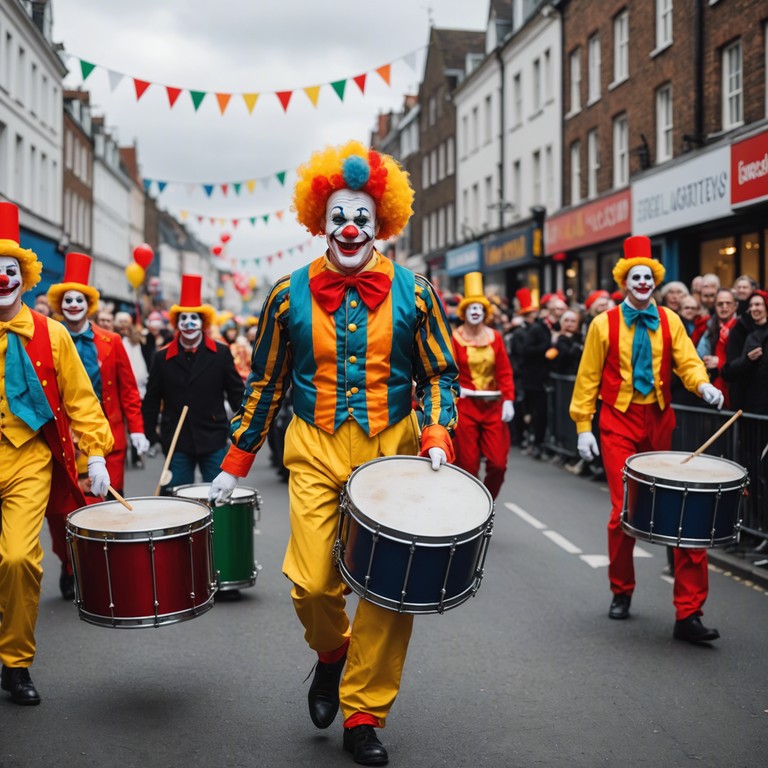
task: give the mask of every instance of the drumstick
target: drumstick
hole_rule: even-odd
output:
[[[159,496],[162,483],[163,477],[167,473],[175,448],[180,432],[188,410],[188,406],[185,405],[182,410],[176,429],[174,433],[162,472],[156,489],[154,495]]]
[[[681,462],[681,464],[686,463],[700,454],[708,447],[722,434],[744,413],[740,408],[729,420],[725,423],[704,443],[693,453],[686,457]]]
[[[112,494],[118,502],[119,501],[128,511],[133,511],[133,507],[109,484],[108,489]]]

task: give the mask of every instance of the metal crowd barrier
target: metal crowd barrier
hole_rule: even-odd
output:
[[[750,482],[743,510],[742,533],[763,540],[762,545],[768,544],[768,416],[746,413],[705,451],[709,454],[733,460],[747,469]],[[575,377],[552,374],[548,393],[548,423],[545,449],[568,458],[578,458],[576,428],[569,416],[569,408]],[[693,452],[710,437],[734,412],[679,405],[673,403],[676,415],[677,425],[673,435],[672,450]]]

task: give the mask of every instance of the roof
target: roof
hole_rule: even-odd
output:
[[[466,54],[471,53],[485,53],[485,31],[479,31],[433,28],[434,41],[440,49],[446,69],[464,70],[466,61]]]

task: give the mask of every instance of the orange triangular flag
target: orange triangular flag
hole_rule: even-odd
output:
[[[282,91],[275,94],[279,100],[283,108],[284,112],[287,111],[288,105],[292,95],[293,91]]]
[[[135,88],[137,101],[138,101],[151,84],[150,82],[139,80],[133,77]]]
[[[354,81],[358,86],[363,94],[365,93],[366,74],[362,74],[353,78]]]
[[[247,108],[249,114],[252,114],[252,112],[258,99],[259,95],[258,93],[246,93],[241,95],[242,96]]]
[[[390,85],[391,68],[391,64],[387,64],[381,66],[376,69],[376,71],[385,82],[388,85]]]
[[[319,84],[314,86],[310,86],[303,89],[313,105],[313,106],[317,107],[319,95],[320,88]]]
[[[278,210],[280,211],[276,211],[275,214],[278,219],[278,220],[282,220],[284,212],[283,210]]]
[[[231,94],[225,93],[216,93],[216,98],[219,105],[220,111],[223,116],[231,98]]]

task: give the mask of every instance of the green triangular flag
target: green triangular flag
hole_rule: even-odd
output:
[[[345,79],[334,82],[330,84],[342,102],[343,101],[345,89],[347,80]]]
[[[191,90],[190,93],[193,103],[195,112],[197,111],[200,105],[207,94],[207,92],[195,91]]]
[[[256,224],[256,217],[250,217],[250,222],[254,227]]]
[[[95,69],[96,65],[88,62],[81,59],[80,63],[83,81],[85,81],[92,72]]]
[[[282,171],[277,173],[276,172],[276,177],[281,185],[282,186],[284,186],[285,179],[286,175],[286,171]]]
[[[238,194],[239,196],[242,184],[240,183],[233,183],[233,188],[237,196]]]
[[[256,257],[254,260],[255,266],[258,267],[260,263],[260,257]]]
[[[262,218],[266,225],[267,222],[268,223],[269,218],[269,214],[266,214],[262,216]]]

